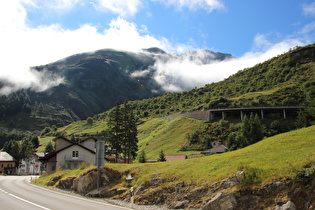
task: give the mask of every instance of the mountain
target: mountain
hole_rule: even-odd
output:
[[[161,96],[141,101],[135,101],[132,105],[135,112],[139,117],[158,117],[167,115],[183,113],[196,110],[236,107],[271,106],[293,106],[302,105],[311,107],[315,107],[315,44],[302,47],[298,47],[288,52],[258,64],[251,68],[247,68],[239,71],[226,79],[219,82],[208,84],[203,87],[181,92],[168,93]]]
[[[139,120],[139,128],[143,128],[143,134],[147,135],[145,138],[149,140],[156,140],[160,141],[174,138],[175,137],[164,136],[160,139],[155,131],[150,132],[150,130],[160,125],[161,120],[157,119],[164,116],[173,115],[184,114],[191,111],[232,107],[249,107],[288,106],[304,106],[312,116],[307,116],[313,118],[313,125],[315,121],[315,44],[302,47],[300,47],[261,63],[253,67],[242,70],[222,81],[216,83],[208,84],[201,88],[196,88],[189,91],[177,92],[173,93],[169,92],[164,95],[143,100],[138,100],[132,101],[131,106],[135,114]],[[106,126],[106,118],[109,111],[99,114],[95,119],[92,127],[85,122],[77,122],[58,129],[62,133],[69,135],[81,133],[88,135],[94,135],[101,132]],[[274,120],[279,121],[272,126],[279,132],[285,132],[294,128],[296,119],[296,113],[292,113],[283,121],[281,113],[275,113],[266,118],[265,116],[263,123],[270,125]],[[157,124],[147,124],[148,119],[156,119]],[[239,123],[240,117],[236,117],[235,120],[231,114],[231,119]],[[164,128],[160,130],[163,134],[168,135]],[[214,120],[220,120],[222,115],[218,115]],[[139,139],[143,138],[140,130]],[[141,144],[146,146],[146,143]]]
[[[216,53],[205,50],[190,52],[181,55],[173,54],[169,54],[158,48],[151,48],[137,52],[130,52],[107,49],[99,50],[94,52],[77,54],[46,65],[32,67],[31,71],[42,76],[42,81],[40,81],[44,90],[36,90],[35,88],[21,89],[10,94],[0,96],[0,131],[2,128],[2,133],[8,132],[7,129],[12,130],[16,134],[28,130],[32,131],[36,130],[40,130],[47,126],[55,125],[59,127],[94,115],[112,108],[118,99],[121,103],[126,97],[130,100],[139,100],[163,95],[167,91],[153,79],[155,73],[154,64],[159,60],[179,60],[186,59],[197,60],[202,63],[208,63],[233,57],[228,54]],[[0,80],[0,91],[11,85],[8,81]],[[50,87],[45,89],[46,86]]]

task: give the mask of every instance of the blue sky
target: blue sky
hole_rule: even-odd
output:
[[[11,0],[1,2],[0,11],[0,34],[1,57],[5,58],[0,71],[0,77],[20,82],[20,86],[38,85],[38,76],[29,72],[28,67],[45,64],[73,54],[107,48],[135,51],[143,48],[154,47],[159,47],[170,53],[182,53],[188,50],[207,49],[218,52],[229,53],[238,58],[241,62],[236,65],[238,69],[231,69],[226,63],[224,69],[229,68],[225,74],[210,81],[216,81],[224,78],[240,69],[251,66],[284,52],[297,45],[301,46],[314,43],[315,35],[315,2],[310,0],[241,0],[237,1],[233,0],[86,0]],[[217,65],[215,69],[221,69]]]

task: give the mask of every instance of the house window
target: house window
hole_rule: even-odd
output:
[[[7,167],[11,168],[12,166],[12,164],[8,164]]]
[[[55,166],[53,166],[51,167],[52,171],[55,171]]]
[[[77,158],[78,158],[78,151],[73,151],[72,156],[72,157]]]
[[[3,164],[0,164],[0,168],[3,168]]]

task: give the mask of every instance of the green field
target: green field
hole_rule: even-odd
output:
[[[315,163],[315,126],[310,127],[297,130],[267,138],[257,143],[242,149],[230,152],[203,157],[184,160],[180,161],[137,164],[106,164],[107,167],[114,169],[123,173],[127,171],[134,174],[134,180],[132,185],[136,186],[156,176],[166,180],[165,185],[174,183],[183,181],[188,184],[193,184],[197,186],[202,186],[208,184],[212,184],[224,178],[232,176],[237,171],[242,169],[249,170],[256,170],[258,181],[254,184],[263,185],[271,182],[274,180],[280,180],[288,178],[294,178],[297,172],[303,168],[306,164]],[[77,170],[71,171],[60,171],[56,174],[63,173],[65,178],[68,173],[79,175],[82,171]],[[42,185],[46,183],[43,179]]]
[[[191,155],[200,154],[200,151],[195,151],[187,152],[179,151],[182,145],[186,142],[188,133],[195,129],[200,129],[203,125],[203,121],[201,121],[184,117],[180,117],[173,120],[164,120],[157,118],[152,119],[138,126],[138,137],[139,141],[138,146],[140,151],[144,150],[146,155],[147,159],[158,159],[160,151],[163,150],[165,155],[184,154]]]

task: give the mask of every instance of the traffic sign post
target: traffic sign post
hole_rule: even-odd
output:
[[[100,173],[99,168],[102,166],[104,166],[104,150],[105,142],[103,141],[97,141],[96,144],[96,165],[98,169],[97,180],[97,190],[99,193],[99,181]]]

